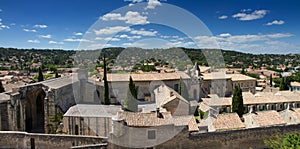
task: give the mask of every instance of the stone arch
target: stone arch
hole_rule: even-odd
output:
[[[28,132],[35,132],[44,133],[45,131],[45,109],[44,104],[45,100],[44,100],[46,96],[46,92],[41,88],[37,88],[35,89],[34,89],[28,94],[26,98],[27,102],[26,103],[26,107],[25,130]]]

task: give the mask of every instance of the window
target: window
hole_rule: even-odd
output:
[[[155,139],[156,139],[156,130],[148,130],[148,139],[152,140]]]

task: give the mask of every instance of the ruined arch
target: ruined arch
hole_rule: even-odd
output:
[[[46,96],[46,93],[41,87],[39,88],[34,89],[27,95],[26,100],[26,109],[25,128],[26,132],[35,132],[44,133],[45,131],[45,113],[44,100]]]

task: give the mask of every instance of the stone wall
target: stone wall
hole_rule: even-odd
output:
[[[266,148],[263,141],[268,138],[272,137],[276,134],[293,133],[297,132],[300,133],[300,125],[291,125],[287,126],[278,126],[274,127],[256,128],[242,130],[238,130],[219,132],[199,133],[195,133],[189,134],[186,129],[180,133],[170,140],[159,145],[154,148],[161,148],[166,149],[170,148],[191,149],[195,148],[208,149],[248,149],[251,147],[255,149],[261,149]],[[124,147],[117,146],[109,143],[107,148],[114,149],[123,149]]]
[[[97,144],[101,144],[106,142],[106,138],[97,137],[89,136],[73,136],[69,135],[39,134],[22,132],[8,131],[0,131],[0,148],[30,148],[35,145],[35,148],[52,149],[52,148],[59,149],[63,149],[70,148],[74,146],[90,145]]]

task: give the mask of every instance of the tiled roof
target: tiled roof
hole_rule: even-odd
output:
[[[214,94],[210,94],[208,98],[202,98],[204,104],[205,104],[209,106],[230,106],[232,102],[232,98],[230,97],[218,97],[218,95]]]
[[[193,115],[181,116],[176,116],[172,117],[170,112],[162,112],[160,113],[164,116],[162,118],[158,118],[156,112],[146,113],[137,113],[129,112],[123,111],[125,112],[118,112],[118,116],[120,116],[124,118],[127,123],[128,126],[139,127],[149,127],[165,125],[184,126],[188,126],[189,131],[197,131],[199,130],[197,124]]]
[[[180,78],[185,79],[190,79],[190,78],[186,73],[182,72],[176,72],[174,73],[150,73],[132,74],[107,74],[107,79],[109,82],[116,81],[129,81],[129,77],[131,76],[134,82],[135,81],[155,81],[172,80],[179,80]]]
[[[291,86],[300,86],[300,82],[290,82]]]
[[[243,92],[243,96],[244,104],[258,104],[271,103],[275,103],[292,102],[300,102],[300,94],[288,91],[281,91],[277,92],[261,92],[257,93],[254,95],[251,93],[247,92]]]
[[[257,79],[241,74],[225,74],[228,75],[230,78],[231,76],[232,81],[246,81],[244,80],[250,81],[250,80],[254,81]]]
[[[273,110],[271,111],[261,111],[254,113],[250,113],[253,119],[257,122],[259,126],[268,126],[281,125],[286,124],[282,117],[281,117],[279,113]]]
[[[158,118],[156,112],[146,113],[139,113],[129,112],[123,111],[125,112],[118,112],[118,115],[124,117],[125,121],[126,121],[128,126],[141,127],[149,127],[162,125],[167,118],[168,120],[171,116],[171,113],[169,112],[162,112],[163,118]]]
[[[230,79],[231,77],[227,74],[220,72],[215,72],[211,73],[202,73],[202,77],[204,80],[208,80],[221,79]]]
[[[64,116],[73,117],[111,117],[117,114],[117,112],[122,110],[121,106],[111,105],[94,105],[82,104],[78,104],[73,106],[64,114]]]
[[[229,113],[225,114],[219,114],[215,120],[213,121],[213,125],[216,130],[227,130],[238,129],[245,128],[245,124],[243,123],[242,122],[239,117],[236,113]]]

